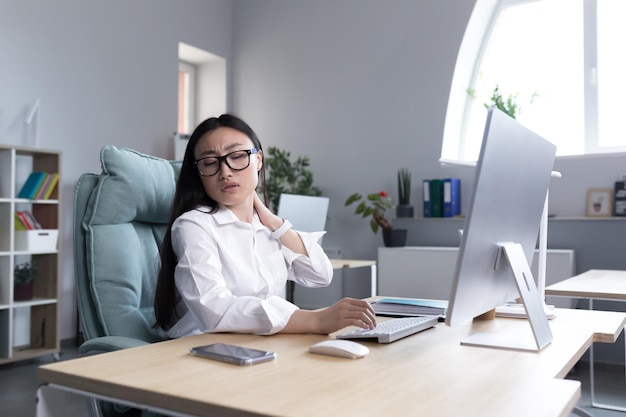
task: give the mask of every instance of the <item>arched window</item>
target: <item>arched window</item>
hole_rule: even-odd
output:
[[[485,104],[492,104],[492,97],[496,92],[506,101],[514,104],[518,121],[557,145],[557,155],[577,155],[593,153],[626,151],[626,130],[622,122],[626,92],[626,58],[620,44],[626,37],[626,26],[622,23],[626,13],[626,3],[622,0],[477,0],[459,54],[450,96],[442,153],[444,159],[477,160],[485,119]]]

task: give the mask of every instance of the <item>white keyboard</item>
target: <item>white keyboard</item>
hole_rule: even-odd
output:
[[[378,343],[390,343],[399,339],[433,327],[438,323],[438,316],[422,316],[418,317],[408,317],[391,319],[378,324],[374,329],[370,330],[360,329],[337,335],[337,339],[359,339],[366,338],[377,339]]]

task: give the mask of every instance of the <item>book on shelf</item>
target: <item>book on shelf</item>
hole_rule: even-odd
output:
[[[396,316],[400,317],[409,316],[418,316],[433,315],[445,317],[448,306],[448,300],[419,299],[413,298],[383,298],[371,303],[377,315],[388,316]]]
[[[42,229],[41,225],[29,211],[24,210],[24,211],[15,211],[16,220],[16,224],[15,229],[18,230],[31,230]]]
[[[29,230],[25,223],[17,212],[15,212],[15,221],[14,219],[15,226],[15,230],[22,231]]]
[[[46,176],[35,197],[36,200],[48,199],[58,180],[58,174],[54,173],[47,173]]]
[[[17,196],[19,198],[33,199],[36,195],[40,187],[46,176],[46,172],[32,172],[27,179],[21,189]]]
[[[24,198],[33,200],[48,199],[51,195],[59,180],[59,173],[35,172],[31,173],[18,194],[18,198]]]

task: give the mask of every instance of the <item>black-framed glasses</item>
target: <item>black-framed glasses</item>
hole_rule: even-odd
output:
[[[200,175],[203,176],[213,176],[219,172],[222,162],[224,162],[231,170],[238,171],[246,169],[250,164],[250,155],[258,152],[258,148],[253,148],[249,150],[240,150],[232,152],[222,156],[213,157],[213,156],[201,158],[194,161]]]

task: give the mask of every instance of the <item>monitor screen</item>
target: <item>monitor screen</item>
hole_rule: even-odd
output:
[[[478,316],[521,296],[510,261],[503,253],[503,246],[508,243],[516,244],[523,262],[526,266],[531,264],[537,243],[539,228],[556,152],[555,146],[497,109],[489,109],[480,154],[476,165],[474,190],[465,224],[450,297],[446,324],[451,325],[467,323]],[[528,272],[524,271],[524,276],[531,275],[529,267]]]
[[[329,199],[328,197],[287,194],[282,193],[280,197],[277,215],[289,220],[292,224],[294,229],[305,232],[311,232],[324,231],[325,229],[329,204]]]

